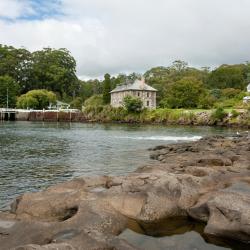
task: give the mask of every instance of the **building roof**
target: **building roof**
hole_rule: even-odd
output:
[[[132,90],[143,91],[143,90],[146,91],[152,91],[156,92],[157,90],[154,88],[146,84],[144,80],[136,80],[132,83],[129,83],[121,85],[119,85],[109,93],[112,93],[126,91]]]
[[[56,105],[59,105],[70,106],[70,104],[57,100],[56,103]]]

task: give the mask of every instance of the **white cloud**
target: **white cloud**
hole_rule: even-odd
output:
[[[19,16],[24,16],[29,14],[33,14],[34,12],[31,6],[31,3],[27,0],[0,0],[0,17],[4,18],[8,18],[11,19],[21,17]]]
[[[25,20],[9,23],[5,21],[0,21],[0,43],[9,44],[16,46],[24,46],[32,50],[48,46],[57,48],[62,47],[68,48],[76,59],[78,66],[78,75],[87,76],[99,76],[107,72],[114,74],[121,72],[136,71],[143,71],[153,66],[160,65],[168,65],[176,59],[186,60],[191,64],[197,66],[212,66],[224,63],[234,63],[243,62],[250,59],[250,17],[248,13],[250,8],[250,0],[244,0],[145,0],[62,0],[60,10],[64,15],[57,17],[34,21]]]

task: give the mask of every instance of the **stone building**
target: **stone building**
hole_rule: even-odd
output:
[[[123,101],[124,97],[128,96],[128,95],[140,98],[141,99],[143,103],[143,107],[147,108],[152,109],[156,108],[156,94],[157,90],[150,86],[145,83],[144,79],[142,80],[136,80],[132,83],[129,83],[117,86],[115,89],[110,92],[111,94],[111,105],[114,107],[119,107],[123,106]]]

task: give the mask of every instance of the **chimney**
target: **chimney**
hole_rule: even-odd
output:
[[[139,79],[140,83],[140,88],[143,89],[145,88],[145,78],[142,76],[140,80]]]

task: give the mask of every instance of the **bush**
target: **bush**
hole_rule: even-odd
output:
[[[37,90],[32,90],[23,95],[20,96],[17,101],[17,107],[20,108],[26,108],[41,109],[46,108],[50,105],[48,104],[55,104],[56,102],[56,96],[53,92],[43,89],[39,89]]]
[[[75,108],[81,110],[82,110],[82,107],[83,103],[81,98],[79,97],[78,97],[74,99],[73,100],[70,104],[71,108]]]
[[[228,88],[224,89],[223,88],[222,93],[223,97],[229,98],[233,98],[237,96],[241,91],[240,89]]]
[[[125,108],[128,112],[132,112],[133,113],[142,111],[142,107],[143,105],[142,100],[136,97],[129,96],[125,96],[123,100],[123,104]]]
[[[85,99],[84,105],[86,106],[90,106],[94,107],[101,106],[105,103],[103,103],[103,99],[102,95],[94,95],[92,96],[86,100]]]
[[[206,94],[201,96],[199,100],[198,108],[205,109],[209,109],[213,107],[215,103],[216,100],[214,96],[208,94],[208,93]]]
[[[223,121],[223,120],[227,115],[227,114],[224,110],[224,109],[220,107],[218,108],[212,113],[211,118],[215,121]]]
[[[164,108],[194,108],[198,106],[199,104],[200,99],[204,96],[205,90],[205,89],[202,82],[195,78],[191,77],[185,77],[180,80],[174,83],[169,87],[165,98],[161,101],[160,106]]]
[[[232,118],[234,118],[238,117],[240,113],[235,110],[232,110],[231,113]]]

